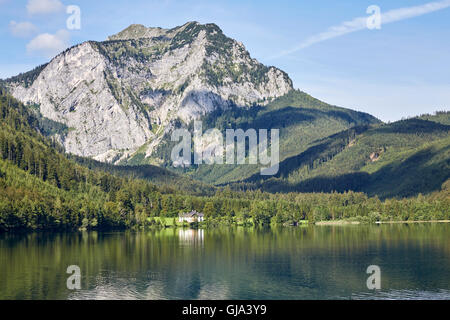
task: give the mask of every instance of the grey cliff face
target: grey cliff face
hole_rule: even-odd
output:
[[[179,119],[186,124],[218,108],[225,109],[232,105],[249,107],[256,103],[262,105],[292,90],[292,82],[284,72],[274,67],[266,67],[251,57],[242,44],[225,36],[215,24],[203,25],[193,22],[172,29],[149,28],[139,25],[133,25],[104,42],[86,42],[66,50],[45,66],[30,84],[19,81],[9,81],[8,86],[13,96],[25,103],[39,104],[42,115],[52,120],[64,123],[69,129],[67,135],[59,137],[67,152],[107,162],[115,162],[144,148],[146,156],[150,156],[165,134],[172,130],[174,121]]]

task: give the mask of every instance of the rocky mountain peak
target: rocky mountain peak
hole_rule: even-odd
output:
[[[115,35],[109,36],[107,40],[127,40],[145,38],[149,38],[161,36],[166,34],[168,30],[157,27],[158,28],[148,28],[143,25],[139,24],[133,24],[128,27]]]
[[[194,31],[206,30],[204,31],[209,32],[218,32],[222,33],[221,29],[216,25],[212,23],[203,25],[196,21],[192,21],[186,23],[183,25],[175,27],[176,28],[167,29],[159,27],[147,27],[141,24],[133,24],[116,34],[108,37],[108,41],[126,40],[149,39],[153,38],[164,37],[168,39],[172,39],[178,34],[185,32],[181,37],[189,35],[194,37],[199,34]]]
[[[293,89],[292,82],[284,72],[274,67],[267,67],[253,59],[241,43],[226,36],[217,25],[189,22],[171,29],[156,28],[135,24],[101,42],[90,41],[73,47],[56,57],[49,63],[26,75],[10,80],[7,85],[11,93],[18,99],[26,103],[38,105],[43,116],[66,125],[69,129],[67,133],[58,137],[69,153],[92,157],[102,161],[115,162],[139,151],[149,157],[177,122],[188,123],[218,109],[225,109],[231,106],[250,107],[255,104],[263,105],[272,99],[284,95]]]

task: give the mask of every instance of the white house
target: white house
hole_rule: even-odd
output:
[[[194,210],[189,213],[180,213],[179,216],[179,222],[186,222],[190,223],[195,222],[200,222],[204,221],[204,214],[198,212]]]

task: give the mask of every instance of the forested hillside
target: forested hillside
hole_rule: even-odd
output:
[[[275,177],[264,180],[257,174],[246,180],[240,187],[260,188],[272,192],[287,192],[291,191],[302,192],[326,192],[337,191],[342,192],[348,190],[359,191],[384,198],[393,197],[405,197],[428,193],[440,190],[441,186],[450,176],[450,112],[438,112],[435,116],[428,115],[387,124],[354,128],[315,142],[311,147],[295,156],[287,159],[280,164],[280,173]]]
[[[365,126],[381,123],[378,119],[368,114],[330,105],[312,97],[304,92],[297,90],[291,90],[288,94],[275,99],[266,106],[256,106],[245,108],[235,106],[224,110],[217,110],[208,114],[202,118],[203,131],[212,128],[216,128],[225,135],[226,129],[269,129],[280,129],[280,157],[281,161],[305,151],[316,141],[356,126]],[[260,166],[256,165],[202,165],[193,166],[189,169],[181,169],[176,172],[182,172],[196,179],[212,184],[223,184],[248,178],[260,171]],[[168,169],[173,169],[170,156],[174,143],[166,142],[171,140],[169,135],[158,148],[152,158],[145,159],[141,153],[123,163],[130,164],[151,162],[154,157],[162,159],[162,163],[166,165]]]
[[[114,165],[101,162],[88,158],[79,157],[74,155],[68,155],[69,159],[72,159],[83,166],[95,170],[100,170],[120,176],[136,179],[142,179],[147,180],[159,187],[160,190],[167,190],[170,192],[176,191],[191,195],[203,195],[210,196],[215,194],[216,190],[214,186],[201,182],[154,165],[130,165],[128,166]]]
[[[445,183],[441,192],[400,201],[394,200],[381,201],[377,198],[368,198],[365,194],[350,192],[341,194],[333,193],[301,194],[297,193],[277,194],[264,193],[260,191],[234,192],[228,188],[218,189],[213,196],[194,196],[172,189],[158,187],[146,180],[132,178],[127,174],[122,173],[118,176],[108,173],[111,168],[91,170],[68,158],[58,146],[39,132],[39,121],[27,108],[0,89],[0,231],[10,231],[19,229],[34,230],[74,230],[79,228],[96,229],[145,227],[164,227],[168,218],[172,220],[182,211],[195,210],[205,212],[207,225],[228,224],[261,225],[276,224],[292,224],[304,220],[313,221],[337,219],[355,219],[365,222],[397,220],[450,219],[450,184]]]
[[[146,205],[161,196],[156,187],[147,182],[116,177],[100,171],[91,171],[69,160],[62,154],[62,150],[38,132],[37,119],[21,104],[2,91],[0,99],[0,190],[0,229],[7,230],[19,228],[46,229],[70,229],[83,226],[112,228],[129,226],[145,219]]]

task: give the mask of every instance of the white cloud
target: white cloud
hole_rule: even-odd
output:
[[[36,37],[27,44],[27,53],[36,53],[46,57],[47,58],[51,58],[63,51],[69,46],[70,35],[68,31],[64,30],[60,30],[54,35],[47,33],[41,34]]]
[[[29,22],[21,22],[11,21],[9,25],[12,35],[16,37],[24,37],[24,38],[32,36],[33,34],[37,32],[38,28],[31,23]]]
[[[331,27],[326,31],[310,37],[292,49],[284,51],[271,58],[276,58],[291,54],[317,43],[342,36],[346,34],[362,30],[367,28],[367,19],[369,16],[359,17],[349,21],[344,22],[339,25]],[[391,10],[381,15],[381,23],[386,24],[412,18],[440,10],[450,7],[450,0],[444,0],[442,1],[432,2],[422,5]]]
[[[29,0],[26,7],[29,14],[46,14],[58,12],[62,11],[64,7],[62,3],[58,0]]]

